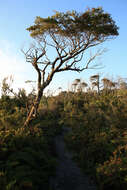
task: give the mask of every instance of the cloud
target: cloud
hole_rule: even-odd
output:
[[[4,77],[13,76],[14,80],[13,86],[16,91],[19,88],[25,88],[28,90],[32,89],[31,88],[28,84],[25,83],[26,80],[31,80],[35,79],[35,73],[30,64],[25,62],[25,58],[24,57],[20,55],[20,50],[17,50],[13,45],[8,42],[5,41],[1,43],[0,48],[0,84]]]

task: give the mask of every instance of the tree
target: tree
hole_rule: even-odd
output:
[[[80,79],[75,79],[73,83],[72,82],[73,89],[74,87],[74,91],[75,93],[77,89],[78,92],[83,92],[81,91],[85,90],[85,88],[89,85],[85,82],[81,82],[83,81]]]
[[[127,82],[124,81],[120,83],[120,89],[127,89]]]
[[[2,96],[9,96],[10,93],[14,95],[15,97],[16,95],[16,93],[14,93],[13,88],[11,88],[13,81],[13,77],[12,76],[8,77],[5,77],[2,81],[1,88],[2,86],[1,91]]]
[[[38,75],[38,84],[37,95],[35,99],[34,104],[31,109],[24,125],[27,126],[34,115],[36,115],[41,98],[44,90],[49,84],[52,80],[54,75],[57,73],[65,71],[74,71],[79,72],[83,71],[88,68],[90,63],[98,56],[103,52],[98,51],[92,56],[87,60],[85,64],[82,64],[82,68],[79,63],[82,59],[85,52],[90,48],[94,47],[118,35],[118,28],[113,20],[109,14],[104,12],[101,8],[94,8],[86,10],[84,13],[78,13],[74,11],[64,13],[56,12],[53,16],[47,17],[49,18],[36,17],[35,24],[26,29],[30,32],[30,34],[35,40],[35,45],[31,47],[27,52],[23,51],[26,57],[26,61],[31,63]],[[51,59],[50,55],[52,50],[53,55]]]
[[[79,83],[74,83],[72,84],[73,92],[76,92],[76,88],[78,84]]]
[[[82,91],[84,89],[85,91],[85,88],[89,85],[85,82],[82,82],[81,85]]]
[[[99,95],[100,91],[100,75],[98,74],[96,75],[94,75],[90,77],[90,81],[92,82],[92,87],[94,87],[92,88],[97,87],[98,93]]]
[[[103,84],[103,88],[104,92],[108,93],[109,91],[114,90],[117,84],[118,83],[114,82],[107,78],[104,78],[101,80]]]
[[[76,92],[77,87],[79,84],[81,80],[79,79],[75,79],[72,85],[74,92]]]
[[[118,83],[117,84],[119,89],[127,89],[127,78],[121,78],[121,76],[118,80]]]

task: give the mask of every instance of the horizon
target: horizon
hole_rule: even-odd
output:
[[[116,39],[106,42],[102,45],[109,50],[99,58],[96,62],[102,64],[104,68],[99,70],[86,70],[80,74],[72,72],[64,72],[56,75],[53,80],[51,84],[47,89],[51,89],[51,91],[55,91],[62,86],[65,91],[71,83],[77,78],[80,78],[85,81],[88,81],[90,76],[98,73],[102,73],[106,77],[111,78],[115,78],[119,77],[123,78],[127,78],[126,67],[126,47],[127,40],[126,36],[127,26],[125,26],[126,18],[127,15],[126,10],[127,4],[126,0],[121,1],[123,2],[113,0],[109,4],[107,0],[101,1],[95,1],[87,0],[85,1],[81,0],[77,2],[69,1],[61,1],[60,6],[57,0],[50,2],[50,8],[48,2],[42,3],[41,0],[33,1],[33,0],[25,2],[25,0],[22,0],[22,2],[18,2],[15,0],[12,3],[8,0],[6,2],[2,2],[0,9],[1,14],[0,21],[1,26],[0,45],[0,61],[1,65],[0,76],[0,84],[4,77],[11,76],[11,74],[14,78],[14,84],[13,84],[15,91],[19,88],[31,89],[24,81],[31,80],[36,80],[36,73],[30,64],[25,62],[25,58],[21,52],[21,48],[27,48],[33,40],[30,38],[29,33],[26,28],[33,24],[35,17],[38,16],[45,17],[53,15],[53,10],[56,10],[62,12],[74,10],[81,12],[85,11],[87,7],[102,7],[104,11],[109,13],[115,21],[117,26],[119,27],[119,36],[116,37]]]

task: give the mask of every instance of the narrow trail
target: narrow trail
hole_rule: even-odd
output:
[[[72,159],[72,153],[68,151],[66,147],[65,148],[64,138],[64,134],[68,132],[69,130],[68,128],[64,128],[62,133],[59,135],[55,137],[54,141],[56,152],[58,159],[58,164],[56,170],[56,176],[52,178],[50,182],[51,190],[96,190],[96,189],[95,185],[91,183],[89,178],[81,172],[80,168],[77,165]]]

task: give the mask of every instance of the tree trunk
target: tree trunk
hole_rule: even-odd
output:
[[[98,90],[98,94],[100,94],[100,86],[98,81],[98,87],[97,85]]]
[[[39,90],[39,91],[34,102],[33,106],[32,106],[28,115],[24,124],[24,126],[28,126],[29,125],[31,120],[36,117],[38,108],[40,103],[40,101],[43,95],[43,90]]]

